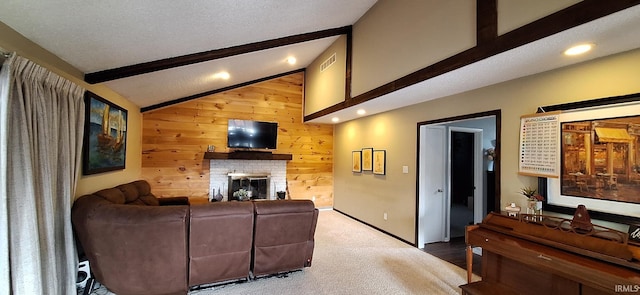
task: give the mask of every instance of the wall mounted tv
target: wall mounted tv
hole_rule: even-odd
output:
[[[230,119],[228,121],[227,145],[229,148],[244,149],[276,149],[277,145],[277,136],[278,124],[275,122],[265,122],[248,120]]]

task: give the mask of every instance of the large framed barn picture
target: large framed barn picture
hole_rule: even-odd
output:
[[[85,94],[85,127],[83,147],[83,174],[87,175],[111,171],[124,169],[126,160],[126,148],[127,126],[128,113],[127,110],[91,92],[87,91]]]

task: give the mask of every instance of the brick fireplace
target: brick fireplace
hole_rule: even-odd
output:
[[[209,197],[210,199],[220,191],[223,196],[223,201],[228,201],[233,194],[233,190],[242,187],[247,188],[249,184],[258,195],[253,197],[271,199],[275,199],[276,191],[284,191],[286,187],[286,160],[255,160],[233,159],[210,159],[210,188]],[[233,181],[235,180],[237,184],[234,189]]]

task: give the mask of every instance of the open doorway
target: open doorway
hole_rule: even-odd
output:
[[[477,173],[475,166],[476,156],[475,133],[473,132],[460,130],[456,128],[450,128],[450,135],[449,153],[451,158],[450,165],[450,185],[451,189],[450,193],[449,218],[449,235],[450,239],[465,236],[465,226],[475,223],[474,222],[474,208],[477,207],[474,203],[476,199],[476,188],[481,189],[476,186],[475,179]],[[480,128],[479,132],[483,132]]]
[[[416,239],[418,248],[423,248],[427,243],[446,242],[455,237],[464,237],[464,227],[470,223],[480,222],[486,215],[488,208],[495,208],[500,201],[499,194],[499,163],[497,159],[491,163],[483,153],[490,147],[499,152],[500,110],[418,123],[418,179],[416,221]],[[489,169],[496,170],[489,173]]]

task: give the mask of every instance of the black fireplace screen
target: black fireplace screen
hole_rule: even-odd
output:
[[[228,200],[238,200],[261,199],[267,199],[270,192],[270,180],[268,176],[229,176],[229,181]]]

